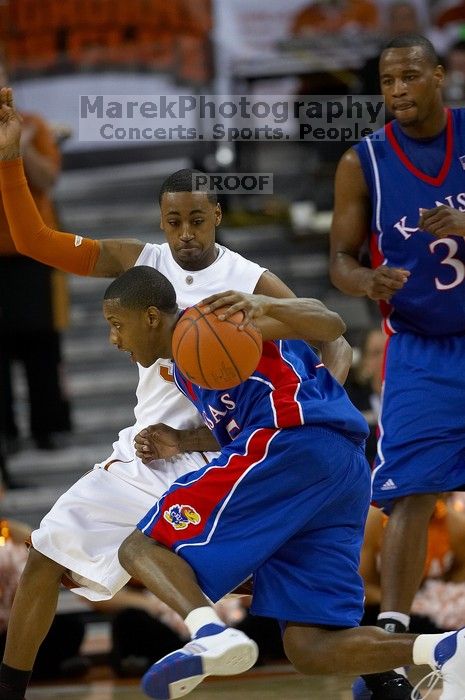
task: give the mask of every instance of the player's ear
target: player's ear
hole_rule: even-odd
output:
[[[222,211],[221,206],[218,202],[215,209],[215,227],[217,227],[220,225],[222,218]]]
[[[434,76],[436,80],[437,87],[442,87],[444,82],[445,76],[445,71],[443,66],[441,65],[437,65],[434,71]]]
[[[161,316],[161,312],[156,306],[151,306],[147,309],[146,314],[147,322],[151,327],[156,328],[160,324]]]

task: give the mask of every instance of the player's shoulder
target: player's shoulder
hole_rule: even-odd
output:
[[[223,245],[216,243],[217,247],[219,251],[219,257],[221,261],[225,264],[229,265],[233,264],[239,268],[250,269],[257,269],[259,268],[263,270],[257,263],[245,257],[239,253]]]
[[[386,140],[386,126],[384,126],[369,134],[365,136],[353,146],[353,150],[360,156],[361,155],[362,157],[367,153],[369,149],[376,149],[382,147]]]
[[[137,259],[135,264],[136,266],[145,265],[157,268],[157,269],[170,253],[169,247],[167,243],[160,244],[154,243],[146,243],[143,247],[138,258]]]

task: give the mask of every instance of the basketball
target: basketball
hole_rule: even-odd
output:
[[[262,351],[262,337],[260,331],[249,321],[241,331],[237,328],[243,321],[244,315],[241,310],[225,320],[219,320],[217,316],[222,314],[221,308],[207,314],[197,305],[185,311],[174,329],[172,340],[173,357],[177,366],[187,379],[193,383],[208,389],[226,389],[237,385],[246,380],[257,367]]]

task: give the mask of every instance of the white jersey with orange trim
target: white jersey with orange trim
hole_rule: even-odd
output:
[[[122,542],[135,528],[136,524],[178,477],[205,465],[216,453],[190,453],[177,456],[169,460],[155,460],[147,467],[135,456],[134,437],[139,431],[152,424],[165,423],[177,429],[186,429],[204,425],[203,420],[187,398],[178,389],[173,381],[171,361],[161,360],[148,368],[139,367],[139,380],[134,424],[121,431],[110,456],[85,475],[61,496],[31,536],[34,548],[66,568],[69,577],[77,585],[71,590],[91,600],[102,600],[110,598],[128,582],[129,576],[119,563],[118,550]],[[191,306],[209,295],[229,289],[252,293],[265,269],[222,246],[217,245],[218,254],[214,263],[205,269],[191,272],[183,269],[173,260],[168,244],[146,244],[135,265],[148,265],[162,272],[174,284],[180,308]]]

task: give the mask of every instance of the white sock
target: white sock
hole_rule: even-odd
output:
[[[208,624],[216,624],[225,627],[224,622],[219,617],[213,608],[209,606],[205,606],[192,610],[185,619],[185,623],[188,628],[192,638],[197,634],[198,630]]]
[[[436,645],[440,640],[444,638],[444,634],[421,634],[414,640],[413,651],[413,662],[417,665],[428,665],[433,668],[435,667],[433,652]]]
[[[392,619],[399,622],[404,626],[407,631],[410,623],[410,617],[409,615],[394,611],[387,611],[379,614],[377,618],[378,621],[382,621],[384,619]]]

